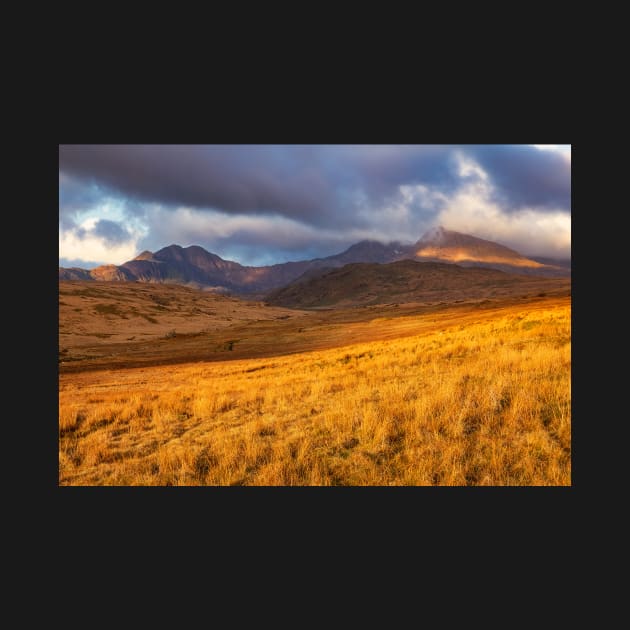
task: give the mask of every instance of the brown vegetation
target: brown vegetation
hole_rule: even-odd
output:
[[[222,339],[223,349],[212,350],[214,362],[77,372],[61,370],[59,384],[59,484],[64,485],[571,485],[571,360],[570,297],[534,296],[454,305],[405,305],[297,315],[287,310],[288,319],[241,323],[213,331],[212,344]],[[202,343],[204,336],[177,336],[158,342],[180,348]],[[117,313],[102,312],[97,316],[123,319],[125,300],[117,302]],[[156,357],[148,351],[134,355],[129,342],[127,360]],[[247,340],[234,333],[240,327],[241,332],[262,328]],[[245,356],[237,354],[239,346],[246,346]],[[274,345],[279,355],[266,354]],[[106,367],[105,357],[96,365]]]
[[[443,299],[337,308],[318,308],[307,311],[275,307],[173,285],[159,285],[132,283],[60,283],[59,368],[61,373],[91,369],[105,369],[189,362],[277,356],[305,351],[332,348],[355,343],[397,338],[450,325],[454,321],[467,321],[483,312],[512,305],[527,306],[546,296],[570,296],[570,283],[566,280],[540,279],[536,281],[494,288],[490,285],[478,291],[478,297],[465,299],[460,290],[443,291],[440,295]]]
[[[59,286],[59,345],[62,356],[60,362],[61,367],[93,357],[110,357],[116,353],[116,344],[131,345],[137,349],[167,337],[171,331],[184,335],[219,331],[236,323],[271,320],[288,315],[295,316],[297,312],[283,308],[267,307],[258,302],[252,302],[172,284],[158,284],[127,282],[106,282],[60,281]]]
[[[387,264],[361,263],[349,264],[341,268],[311,274],[269,294],[267,301],[273,305],[297,308],[308,308],[326,306],[342,306],[372,305],[393,302],[451,301],[469,299],[481,300],[488,297],[524,295],[542,291],[566,291],[570,285],[570,279],[519,275],[486,268],[467,268],[452,264],[404,260]]]

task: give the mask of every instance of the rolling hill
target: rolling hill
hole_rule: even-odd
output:
[[[307,273],[290,285],[272,292],[267,297],[267,304],[292,308],[302,308],[362,306],[395,302],[440,301],[452,302],[475,298],[508,295],[535,290],[546,292],[567,289],[570,285],[569,279],[547,278],[509,274],[495,269],[462,267],[454,264],[402,260],[386,264],[364,263],[353,263],[340,268]]]

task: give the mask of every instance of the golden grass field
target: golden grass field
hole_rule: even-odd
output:
[[[318,349],[292,341],[292,354],[243,358],[224,353],[211,361],[83,371],[59,371],[59,485],[571,485],[571,297],[551,296],[483,308],[464,305],[444,312],[414,313],[337,326],[341,331],[359,331],[364,342],[346,344],[355,337],[347,332],[342,346]],[[285,321],[259,322],[255,326],[271,326],[264,339],[282,346]],[[380,336],[368,341],[369,331],[379,329]],[[322,322],[318,335],[325,335],[327,328]],[[294,325],[291,339],[299,339]]]

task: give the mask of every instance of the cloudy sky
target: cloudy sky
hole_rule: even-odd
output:
[[[59,145],[59,265],[90,268],[103,263],[121,264],[145,250],[155,251],[170,244],[199,245],[225,258],[249,265],[262,265],[336,254],[361,239],[414,242],[428,229],[437,225],[499,242],[524,254],[568,258],[571,250],[571,145]]]

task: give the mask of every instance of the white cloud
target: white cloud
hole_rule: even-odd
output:
[[[535,144],[531,145],[541,150],[552,151],[560,154],[567,159],[570,164],[571,160],[572,145],[568,144]]]
[[[542,212],[532,208],[527,208],[515,213],[506,213],[495,203],[490,200],[491,187],[482,182],[466,186],[451,197],[438,216],[438,222],[446,228],[470,234],[506,245],[525,255],[541,255],[561,257],[571,257],[571,215],[565,211]]]
[[[366,204],[356,213],[363,223],[362,227],[344,231],[345,235],[356,240],[369,239],[383,241],[415,242],[427,228],[431,226],[436,215],[449,199],[444,194],[426,185],[418,184],[416,185],[401,185],[398,189],[398,194],[388,199],[383,205],[375,207]]]
[[[135,257],[139,252],[137,248],[138,236],[127,242],[116,244],[106,244],[104,240],[88,232],[82,239],[75,230],[70,230],[59,233],[59,257],[72,260],[80,260],[88,262],[94,262],[119,265]],[[92,223],[91,218],[84,223]]]
[[[330,253],[338,253],[334,243],[346,238],[348,233],[314,227],[279,215],[237,215],[208,210],[202,211],[185,207],[170,209],[157,207],[147,214],[148,228],[148,237],[142,241],[142,247],[155,251],[172,243],[183,246],[200,245],[225,259],[235,260],[243,264],[261,265],[305,258],[301,250],[314,257],[318,255],[315,249],[325,243],[330,243]]]
[[[251,233],[260,234],[262,238],[274,235],[279,242],[284,238],[299,238],[313,235],[316,229],[311,226],[280,216],[258,215],[241,215],[227,214],[215,211],[202,211],[185,207],[175,209],[155,208],[149,217],[151,238],[156,244],[161,243],[161,247],[173,243],[185,246],[197,244],[201,241],[209,241],[228,238],[237,233]]]
[[[141,238],[146,235],[148,228],[142,216],[131,215],[126,211],[127,205],[124,200],[109,197],[101,199],[96,205],[87,205],[83,209],[75,211],[74,219],[69,225],[60,221],[59,232],[59,257],[68,260],[78,260],[86,263],[113,264],[119,265],[135,257],[139,252],[138,243]],[[106,238],[96,234],[94,230],[100,220],[112,221],[121,225],[129,234],[129,238],[122,242],[107,242]],[[65,177],[60,172],[60,186]]]
[[[79,223],[79,227],[84,230],[89,231],[93,229],[98,221],[99,221],[100,217],[96,216],[89,216],[84,219]]]
[[[488,175],[484,169],[475,161],[466,155],[461,151],[457,151],[455,154],[455,158],[458,166],[458,175],[463,178],[474,176],[484,181],[488,180]]]

